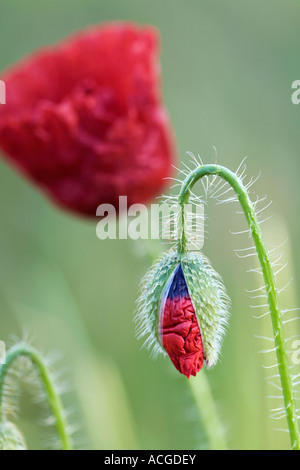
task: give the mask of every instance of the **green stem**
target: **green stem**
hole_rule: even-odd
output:
[[[277,288],[270,258],[258,220],[252,203],[249,197],[247,190],[238,176],[226,168],[218,165],[211,164],[198,167],[188,175],[183,182],[179,196],[179,203],[183,211],[184,205],[188,203],[191,189],[198,180],[205,176],[214,175],[218,175],[230,184],[237,196],[242,208],[251,231],[254,242],[263,273],[272,323],[278,366],[282,388],[285,408],[292,447],[292,449],[300,450],[300,438],[293,387],[290,371],[284,333],[284,329]],[[183,225],[182,234],[178,248],[180,252],[184,252],[186,248],[186,238]]]
[[[220,421],[216,405],[210,389],[210,385],[204,370],[201,373],[201,378],[190,378],[189,382],[193,396],[194,396],[195,402],[206,432],[210,448],[210,450],[227,450],[227,445],[225,440],[223,427]]]
[[[72,450],[71,438],[70,437],[67,430],[67,424],[61,399],[55,389],[49,368],[45,363],[39,352],[34,348],[26,344],[20,344],[13,347],[8,351],[5,364],[0,367],[0,422],[5,419],[4,403],[4,388],[5,380],[10,368],[14,362],[16,360],[21,357],[27,357],[37,369],[40,379],[45,389],[47,396],[47,401],[52,411],[55,418],[57,431],[60,437],[63,450]]]

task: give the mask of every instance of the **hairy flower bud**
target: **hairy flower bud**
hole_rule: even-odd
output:
[[[24,438],[22,434],[14,424],[8,421],[3,421],[5,422],[0,423],[0,450],[27,450]]]
[[[138,311],[136,318],[138,325],[138,338],[145,338],[145,345],[155,353],[162,352],[167,353],[177,370],[187,376],[194,375],[201,370],[204,360],[208,367],[216,363],[219,355],[222,337],[228,316],[229,300],[220,277],[213,269],[206,258],[200,253],[189,252],[179,256],[177,252],[171,251],[155,264],[143,280],[141,296],[138,301]]]

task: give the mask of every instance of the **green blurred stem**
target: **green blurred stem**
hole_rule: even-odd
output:
[[[26,357],[30,360],[32,364],[37,370],[40,379],[45,389],[47,397],[47,401],[55,418],[57,431],[61,441],[62,450],[72,450],[71,438],[67,430],[67,423],[61,399],[55,388],[50,371],[40,354],[36,349],[26,344],[21,343],[13,347],[8,351],[5,364],[1,365],[0,370],[0,422],[5,419],[4,404],[4,386],[6,377],[10,368],[17,359],[21,357]]]
[[[270,258],[258,220],[256,216],[254,208],[246,189],[239,177],[234,173],[222,166],[209,164],[197,168],[190,173],[183,182],[179,196],[179,203],[182,209],[182,214],[184,214],[184,206],[188,203],[191,190],[196,182],[205,176],[218,175],[230,184],[237,196],[242,208],[251,231],[260,263],[262,268],[272,323],[278,366],[281,382],[286,413],[292,448],[296,450],[300,450],[300,438],[292,380],[290,372],[282,316],[279,301],[278,292],[276,287],[275,278],[271,263]],[[187,240],[184,228],[186,224],[182,223],[182,235],[178,245],[179,252],[184,252],[186,249]]]
[[[206,432],[210,447],[210,450],[227,450],[227,445],[225,440],[223,427],[221,422],[220,422],[218,413],[213,396],[212,395],[208,379],[204,370],[202,370],[199,379],[192,377],[189,380],[190,387],[199,413]]]

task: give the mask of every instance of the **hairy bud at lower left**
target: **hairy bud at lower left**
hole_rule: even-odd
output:
[[[5,421],[0,424],[0,450],[27,450],[26,444],[23,436],[16,426],[11,422]]]

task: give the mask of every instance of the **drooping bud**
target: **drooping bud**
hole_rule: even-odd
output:
[[[202,368],[204,361],[208,367],[216,364],[220,351],[221,341],[227,321],[230,302],[219,275],[213,269],[206,258],[200,253],[188,252],[180,256],[176,251],[171,251],[155,264],[144,279],[142,286],[142,292],[138,302],[138,312],[136,318],[138,325],[138,338],[146,338],[145,345],[155,353],[162,352],[167,353],[177,370],[187,376],[196,375]]]
[[[0,450],[27,450],[26,444],[23,436],[16,426],[11,422],[5,421],[0,424]]]

